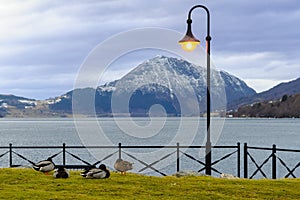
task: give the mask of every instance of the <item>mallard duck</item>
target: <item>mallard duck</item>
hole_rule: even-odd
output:
[[[98,167],[100,168],[92,168],[86,169],[83,173],[82,171],[81,176],[86,177],[84,178],[88,178],[103,179],[108,178],[110,177],[110,173],[109,170],[107,170],[106,166],[103,164],[102,164]]]
[[[54,170],[55,166],[55,164],[53,162],[51,157],[50,157],[46,160],[44,160],[39,162],[35,164],[33,164],[33,169],[36,169],[34,170],[39,171],[45,173],[47,175],[49,174],[47,173],[53,170]]]
[[[127,161],[125,161],[120,158],[118,159],[117,159],[114,165],[114,168],[118,171],[122,173],[120,174],[126,175],[126,171],[133,169],[133,163],[131,163]]]
[[[58,167],[60,168],[56,169],[53,175],[53,177],[58,178],[69,178],[70,176],[69,172],[66,168],[62,167]]]

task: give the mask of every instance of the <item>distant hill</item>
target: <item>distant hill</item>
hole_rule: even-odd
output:
[[[289,82],[283,83],[281,83],[274,87],[266,91],[249,96],[244,97],[234,101],[228,104],[228,110],[235,110],[240,107],[258,102],[262,102],[270,100],[276,100],[281,98],[282,96],[287,95],[293,95],[299,93],[300,93],[300,78],[297,79]]]
[[[30,99],[13,95],[6,95],[0,94],[0,117],[4,117],[5,116],[9,113],[8,110],[8,109],[12,108],[19,109],[24,109],[29,106],[34,106],[34,99]]]
[[[24,108],[30,104],[32,100],[30,99],[25,98],[12,95],[1,95],[0,93],[0,109],[2,112],[3,113],[5,112],[7,107],[12,106],[18,108]]]
[[[237,117],[262,117],[283,118],[289,118],[293,117],[298,118],[300,117],[300,93],[293,95],[284,95],[279,99],[260,102],[240,107],[237,112],[233,113]]]
[[[55,112],[50,109],[49,108],[49,102],[47,101],[31,99],[23,97],[21,97],[13,95],[0,95],[0,118],[3,117],[12,117],[16,118],[29,117],[62,117],[67,116],[64,114]]]
[[[268,90],[249,97],[243,98],[236,101],[231,104],[236,107],[236,111],[232,111],[231,114],[237,117],[274,117],[278,118],[289,117],[300,117],[300,78],[286,83],[281,83],[274,87]]]
[[[283,83],[281,83],[274,87],[266,91],[257,94],[257,98],[259,98],[263,100],[276,99],[280,98],[284,95],[291,95],[295,94],[300,93],[300,78],[297,79],[289,82]]]

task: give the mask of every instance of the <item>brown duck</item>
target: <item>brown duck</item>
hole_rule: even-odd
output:
[[[126,171],[131,170],[133,169],[132,165],[134,164],[127,161],[125,161],[120,158],[118,159],[117,159],[114,165],[114,168],[118,171],[122,173],[120,174],[126,175]]]

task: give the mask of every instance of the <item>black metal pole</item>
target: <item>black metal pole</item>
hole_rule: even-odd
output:
[[[66,151],[66,145],[67,144],[63,143],[63,164],[65,167],[66,163],[66,153],[65,155]]]
[[[238,142],[237,145],[237,176],[240,177],[240,163],[241,165],[240,160],[240,142]]]
[[[121,159],[121,143],[118,144],[119,154],[119,159]]]
[[[247,147],[247,143],[244,143],[244,178],[248,178],[248,155],[247,151],[248,151]]]
[[[181,171],[180,170],[180,166],[179,155],[180,152],[179,151],[179,143],[177,143],[177,172]]]
[[[211,106],[210,87],[210,40],[211,40],[210,36],[207,36],[206,38],[207,44],[206,42],[207,48],[207,132],[206,151],[206,156],[205,160],[206,166],[206,173],[207,175],[211,175],[211,162],[212,158],[211,151],[211,137],[210,130]]]
[[[272,179],[276,179],[276,146],[277,145],[273,144],[272,151]]]
[[[210,130],[211,106],[210,87],[210,43],[211,39],[210,32],[210,14],[208,8],[202,5],[196,5],[190,9],[188,16],[188,20],[191,20],[191,15],[192,11],[196,8],[202,8],[206,11],[207,15],[207,29],[206,44],[207,64],[207,132],[205,156],[205,165],[206,173],[207,175],[211,175],[211,162],[212,158],[211,149],[211,135]]]
[[[9,166],[12,167],[12,145],[10,142],[9,147]]]

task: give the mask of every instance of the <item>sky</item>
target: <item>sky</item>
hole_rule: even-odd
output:
[[[154,27],[165,28],[185,33],[187,13],[191,7],[197,4],[203,4],[209,8],[211,16],[211,57],[216,67],[240,78],[258,92],[267,90],[279,83],[293,80],[300,77],[300,3],[296,0],[251,0],[224,0],[220,1],[204,0],[152,0],[89,0],[85,1],[77,0],[0,0],[0,94],[12,94],[29,98],[44,99],[61,95],[73,89],[76,77],[84,60],[97,45],[114,35],[137,28]],[[205,27],[206,19],[205,12],[199,9],[192,13],[194,35],[203,40],[206,33]],[[122,69],[110,78],[116,78],[127,71]]]

